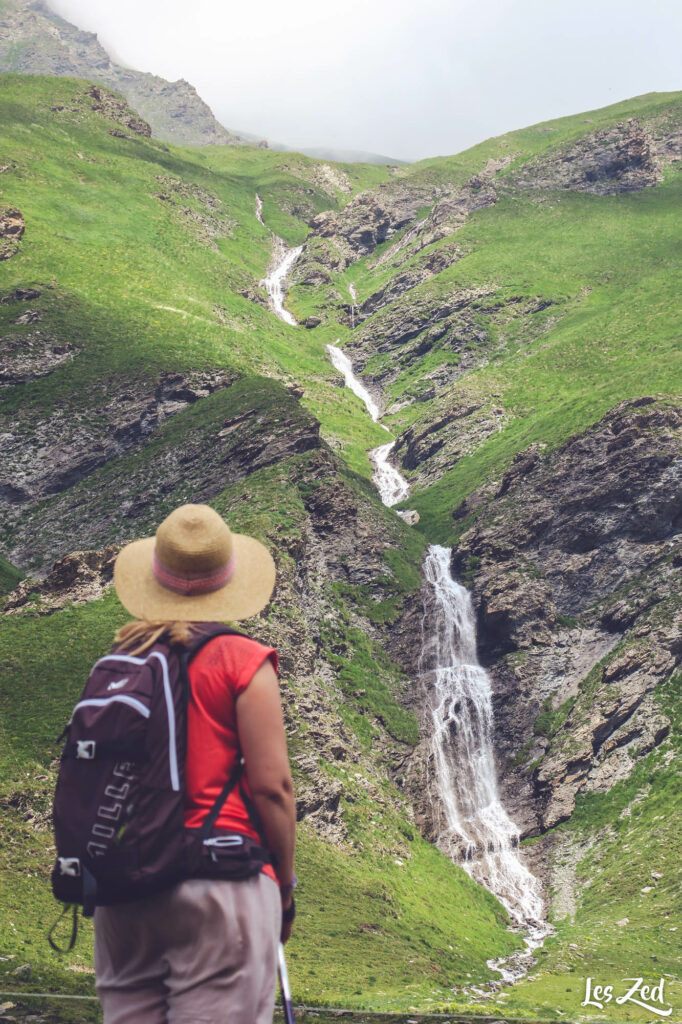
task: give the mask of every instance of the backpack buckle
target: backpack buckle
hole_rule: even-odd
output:
[[[81,759],[95,759],[96,749],[96,741],[92,740],[79,740],[76,744],[76,758]]]
[[[80,859],[75,857],[66,858],[64,857],[59,857],[58,860],[60,874],[64,876],[75,877],[80,877],[81,873],[81,866]]]
[[[221,851],[227,851],[244,846],[244,837],[240,834],[232,834],[213,837],[204,840],[203,845],[208,848],[212,861],[216,864],[219,860]]]

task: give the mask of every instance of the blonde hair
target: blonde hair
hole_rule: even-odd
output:
[[[196,634],[196,624],[184,621],[161,621],[133,620],[118,630],[115,636],[115,643],[120,649],[125,650],[131,655],[138,655],[154,645],[162,636],[167,638],[172,644],[188,645]]]

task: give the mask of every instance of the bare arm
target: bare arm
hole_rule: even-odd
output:
[[[281,886],[288,887],[293,879],[296,812],[292,781],[287,754],[286,740],[277,677],[269,658],[257,671],[249,684],[236,699],[236,724],[249,787],[262,822],[267,844],[277,863],[276,872]],[[284,891],[282,907],[287,908],[291,901],[290,891]]]

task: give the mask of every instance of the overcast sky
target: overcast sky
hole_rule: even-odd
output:
[[[551,118],[587,110],[650,91],[670,91],[682,88],[682,5],[676,0],[348,0],[342,3],[311,0],[137,0],[49,0],[53,9],[82,28],[97,32],[103,45],[122,63],[172,79],[184,78],[192,83],[227,128],[252,132],[294,147],[320,146],[371,151],[407,160],[458,152],[490,136]]]

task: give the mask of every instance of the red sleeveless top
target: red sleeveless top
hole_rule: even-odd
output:
[[[276,672],[279,664],[276,650],[243,636],[223,635],[214,638],[204,646],[190,663],[189,676],[191,690],[187,718],[187,736],[185,826],[200,827],[233,768],[238,749],[235,708],[235,699],[247,686],[257,671],[269,657]],[[258,839],[258,834],[251,822],[237,785],[229,795],[217,819],[216,826]],[[276,878],[271,864],[262,869],[272,878]],[[249,796],[248,784],[244,776],[243,784]]]

